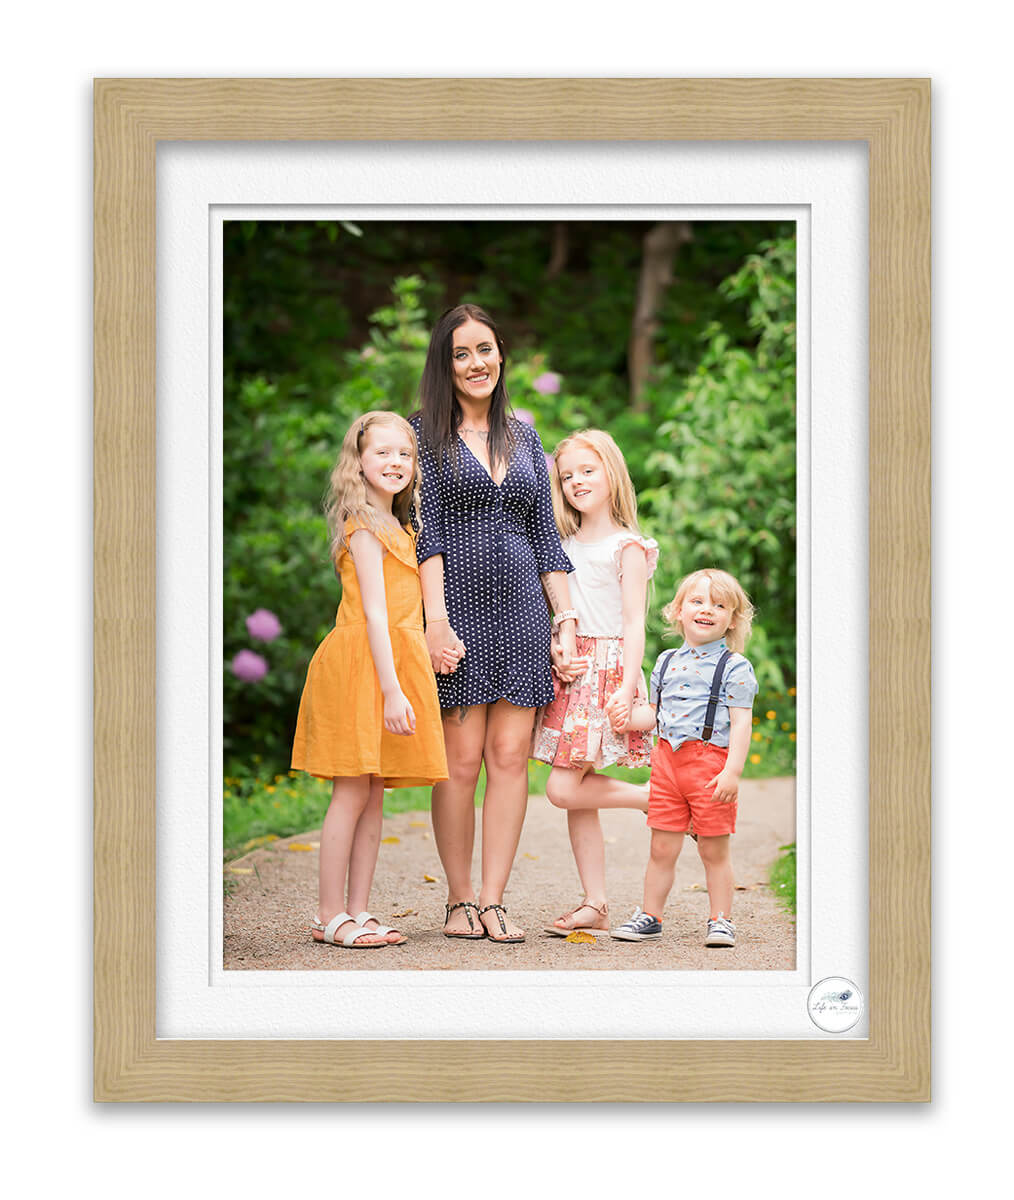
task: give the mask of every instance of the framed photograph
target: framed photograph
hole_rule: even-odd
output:
[[[99,80],[95,90],[95,1086],[98,1100],[924,1100],[929,1098],[929,82],[911,80]],[[409,988],[399,971],[222,971],[221,817],[209,812],[209,779],[220,766],[222,635],[207,615],[220,606],[221,544],[187,537],[221,502],[221,354],[222,234],[228,220],[462,220],[480,221],[761,219],[792,221],[798,236],[800,459],[807,468],[806,565],[800,540],[800,743],[808,746],[797,832],[804,890],[792,970],[702,981],[637,971],[574,971],[562,984],[519,972],[424,971]],[[845,656],[854,681],[836,678],[832,703],[816,683]],[[839,632],[838,656],[824,657],[831,625]],[[641,1018],[634,1028],[615,1015],[634,1006]],[[893,620],[899,594],[907,597],[905,620]],[[449,1027],[447,1009],[467,1014]]]

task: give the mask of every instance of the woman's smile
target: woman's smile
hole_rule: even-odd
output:
[[[470,318],[454,331],[452,346],[452,367],[454,388],[459,398],[470,400],[481,400],[491,397],[499,379],[502,359],[495,337],[490,327]]]

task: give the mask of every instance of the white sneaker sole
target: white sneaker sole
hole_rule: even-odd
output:
[[[632,941],[657,940],[662,938],[662,932],[642,934],[628,931],[618,930],[610,931],[610,935],[613,939]]]

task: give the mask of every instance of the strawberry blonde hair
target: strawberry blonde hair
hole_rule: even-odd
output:
[[[417,441],[411,425],[400,415],[378,409],[356,419],[346,434],[331,476],[324,502],[324,512],[328,522],[331,556],[334,561],[346,544],[345,525],[348,520],[353,520],[374,531],[380,529],[380,513],[369,501],[361,465],[361,454],[372,428],[392,428],[405,435],[412,447],[413,455],[411,480],[393,499],[392,511],[401,526],[411,525],[413,508],[416,528],[421,528],[420,484],[421,478]]]
[[[749,598],[739,582],[731,574],[714,568],[698,570],[688,575],[680,582],[673,599],[661,612],[673,633],[683,633],[678,621],[678,614],[691,590],[704,579],[709,581],[711,598],[722,603],[733,613],[725,638],[729,650],[742,653],[751,634],[754,608]]]
[[[558,444],[554,452],[554,469],[551,474],[552,494],[556,521],[561,537],[574,536],[580,527],[581,515],[565,498],[559,474],[559,459],[562,454],[581,444],[593,452],[602,462],[610,492],[610,516],[616,525],[640,534],[637,519],[637,501],[632,482],[622,453],[613,438],[606,431],[587,429],[571,434]]]

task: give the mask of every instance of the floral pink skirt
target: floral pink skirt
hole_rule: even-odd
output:
[[[638,767],[650,765],[651,732],[614,733],[604,709],[605,702],[620,688],[622,680],[622,638],[597,638],[577,635],[577,655],[591,660],[584,674],[565,686],[554,676],[554,700],[540,712],[534,730],[531,757],[558,767],[578,768],[590,765],[599,768],[611,765]],[[639,671],[634,702],[647,703],[647,690],[642,675]]]

